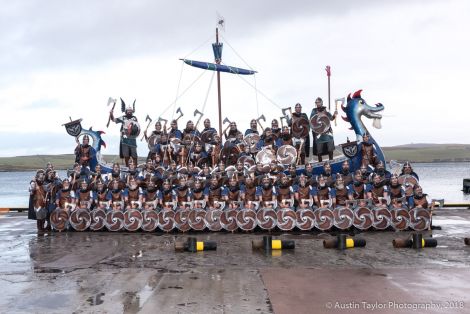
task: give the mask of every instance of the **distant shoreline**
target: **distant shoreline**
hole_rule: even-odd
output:
[[[382,147],[387,161],[394,160],[400,163],[407,161],[414,163],[441,163],[450,162],[455,163],[470,162],[470,144],[409,144],[390,147]],[[10,172],[33,171],[44,168],[48,162],[51,162],[57,170],[64,170],[71,169],[74,163],[75,157],[73,154],[65,154],[61,155],[39,155],[8,157],[0,157],[0,172]],[[116,155],[106,155],[102,157],[108,161],[116,160],[120,162],[122,160]],[[140,156],[139,163],[144,162],[144,158]]]

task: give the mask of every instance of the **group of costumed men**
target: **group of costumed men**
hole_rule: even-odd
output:
[[[296,104],[294,113],[285,117],[287,124],[280,127],[276,119],[259,135],[258,126],[259,120],[253,119],[245,133],[239,131],[235,122],[231,122],[223,132],[225,144],[208,119],[204,119],[204,128],[200,133],[192,121],[188,121],[184,130],[178,130],[177,119],[172,120],[167,130],[166,121],[160,118],[150,136],[145,129],[144,136],[148,143],[149,151],[145,164],[137,166],[137,145],[136,138],[140,131],[134,112],[136,105],[126,107],[122,100],[123,117],[115,118],[111,110],[110,120],[122,124],[120,155],[125,161],[128,170],[124,173],[116,162],[111,173],[104,174],[99,164],[92,168],[90,163],[96,153],[90,144],[88,135],[83,136],[82,143],[77,140],[75,165],[65,178],[59,178],[52,164],[48,164],[45,170],[38,170],[30,185],[29,219],[37,219],[38,230],[50,229],[49,218],[52,211],[57,208],[72,210],[76,208],[116,210],[123,211],[130,208],[161,209],[173,209],[186,206],[190,201],[209,208],[217,207],[220,202],[226,202],[230,208],[252,207],[258,201],[261,207],[288,207],[292,208],[349,206],[354,199],[369,202],[375,206],[404,207],[429,207],[428,201],[409,162],[404,164],[401,175],[413,177],[415,184],[403,183],[398,175],[391,175],[376,155],[368,134],[364,134],[360,147],[362,158],[362,167],[353,173],[349,171],[350,165],[348,160],[343,161],[341,171],[333,174],[329,160],[324,163],[320,176],[313,173],[313,164],[305,161],[310,153],[309,129],[302,125],[307,117],[300,104]],[[313,143],[313,152],[321,162],[323,154],[332,159],[334,146],[331,128],[327,122],[327,127],[318,133],[312,129]],[[269,163],[258,161],[260,152],[271,152],[272,156],[286,145],[295,149],[289,165],[281,164],[274,156]],[[337,111],[332,116],[324,107],[321,99],[317,98],[311,117],[321,112],[321,117],[332,121],[337,117]],[[305,165],[300,172],[297,166],[300,164]]]

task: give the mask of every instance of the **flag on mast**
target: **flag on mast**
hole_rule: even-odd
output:
[[[216,27],[224,31],[225,31],[225,18],[217,12],[217,22]]]

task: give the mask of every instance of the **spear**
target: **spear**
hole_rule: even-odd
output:
[[[331,111],[331,107],[330,94],[330,80],[331,72],[331,68],[328,64],[325,69],[327,73],[328,83],[328,110]]]

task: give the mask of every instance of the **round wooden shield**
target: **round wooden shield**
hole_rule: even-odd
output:
[[[244,143],[250,148],[250,152],[253,153],[258,151],[257,146],[258,143],[260,139],[260,137],[259,135],[255,133],[251,133],[244,137]]]
[[[160,143],[161,136],[160,135],[152,134],[148,139],[148,148],[152,151],[157,144]]]
[[[283,145],[278,148],[277,153],[277,161],[282,164],[285,165],[289,165],[295,163],[295,162],[297,158],[297,151],[294,146],[288,145]]]
[[[276,158],[274,154],[271,150],[267,149],[262,149],[264,150],[259,151],[256,156],[256,162],[259,163],[266,165],[270,164],[273,160],[277,159]]]
[[[303,138],[307,137],[309,130],[310,126],[308,120],[304,118],[295,118],[292,124],[292,135],[297,138]]]
[[[323,134],[327,132],[330,128],[330,121],[328,117],[328,116],[323,113],[318,113],[311,117],[310,122],[311,127],[313,131],[317,134]]]
[[[213,130],[211,131],[210,130],[202,132],[200,140],[205,143],[209,143],[212,142],[214,137],[217,133],[217,132]]]

